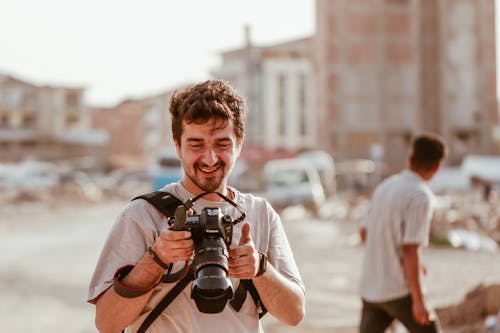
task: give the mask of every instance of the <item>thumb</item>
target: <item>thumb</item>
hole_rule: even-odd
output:
[[[242,245],[251,241],[250,230],[250,225],[249,223],[245,223],[242,228],[242,234],[240,240],[239,245]]]

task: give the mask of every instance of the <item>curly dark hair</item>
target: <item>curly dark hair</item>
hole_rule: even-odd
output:
[[[244,136],[247,110],[245,101],[242,97],[238,95],[230,85],[223,81],[219,80],[208,80],[204,82],[194,85],[182,90],[175,91],[171,96],[169,110],[171,115],[173,139],[180,145],[183,128],[183,122],[199,124],[204,124],[211,120],[217,120],[217,125],[222,128],[226,126],[228,121],[233,121],[235,134],[240,144]]]
[[[436,134],[432,133],[425,133],[414,138],[412,144],[412,149],[411,154],[412,162],[417,168],[424,169],[431,169],[437,166],[445,157],[447,153],[447,147],[442,137]]]

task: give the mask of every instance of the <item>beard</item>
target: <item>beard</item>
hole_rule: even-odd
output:
[[[193,167],[193,174],[186,172],[186,174],[195,185],[200,189],[207,192],[214,192],[219,190],[225,179],[225,173],[224,171],[225,163],[219,161],[215,166],[218,168],[216,173],[217,174],[211,177],[206,177],[199,174],[203,173],[200,168],[204,166],[199,163],[195,163]]]

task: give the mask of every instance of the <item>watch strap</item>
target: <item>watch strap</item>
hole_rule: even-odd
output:
[[[264,274],[267,268],[267,262],[268,258],[266,254],[262,252],[259,252],[259,266],[257,274],[256,273],[255,277],[258,277]]]
[[[153,250],[152,247],[149,247],[148,250],[147,250],[152,259],[160,266],[164,269],[166,270],[169,269],[169,265],[163,262]]]

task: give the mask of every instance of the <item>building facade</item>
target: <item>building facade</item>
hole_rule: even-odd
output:
[[[169,90],[160,94],[133,100],[126,100],[111,108],[98,108],[93,111],[93,128],[105,130],[109,136],[109,144],[107,160],[111,168],[146,169],[163,150],[176,151],[172,136],[169,108],[169,102],[172,91]]]
[[[37,158],[46,160],[68,158],[66,159],[77,158],[92,155],[99,158],[106,140],[105,134],[92,131],[90,114],[83,102],[83,88],[55,86],[39,86],[5,74],[0,74],[0,161],[17,161],[27,157]]]
[[[312,39],[306,38],[264,47],[252,45],[247,29],[246,34],[246,47],[222,53],[222,63],[220,67],[212,72],[214,78],[226,80],[242,95],[246,97],[249,109],[245,147],[246,151],[253,151],[257,154],[282,150],[292,152],[303,149],[316,147],[316,113],[314,87],[315,86],[314,69],[312,63],[311,47]]]
[[[324,149],[341,158],[370,157],[376,152],[392,170],[405,166],[408,143],[413,135],[426,131],[435,131],[444,136],[450,147],[449,163],[459,163],[466,153],[490,154],[498,151],[492,140],[492,131],[498,120],[496,88],[495,33],[494,0],[477,1],[473,0],[365,0],[361,1],[335,0],[317,0],[317,31],[314,42],[318,98],[317,102],[318,120],[318,141]]]

